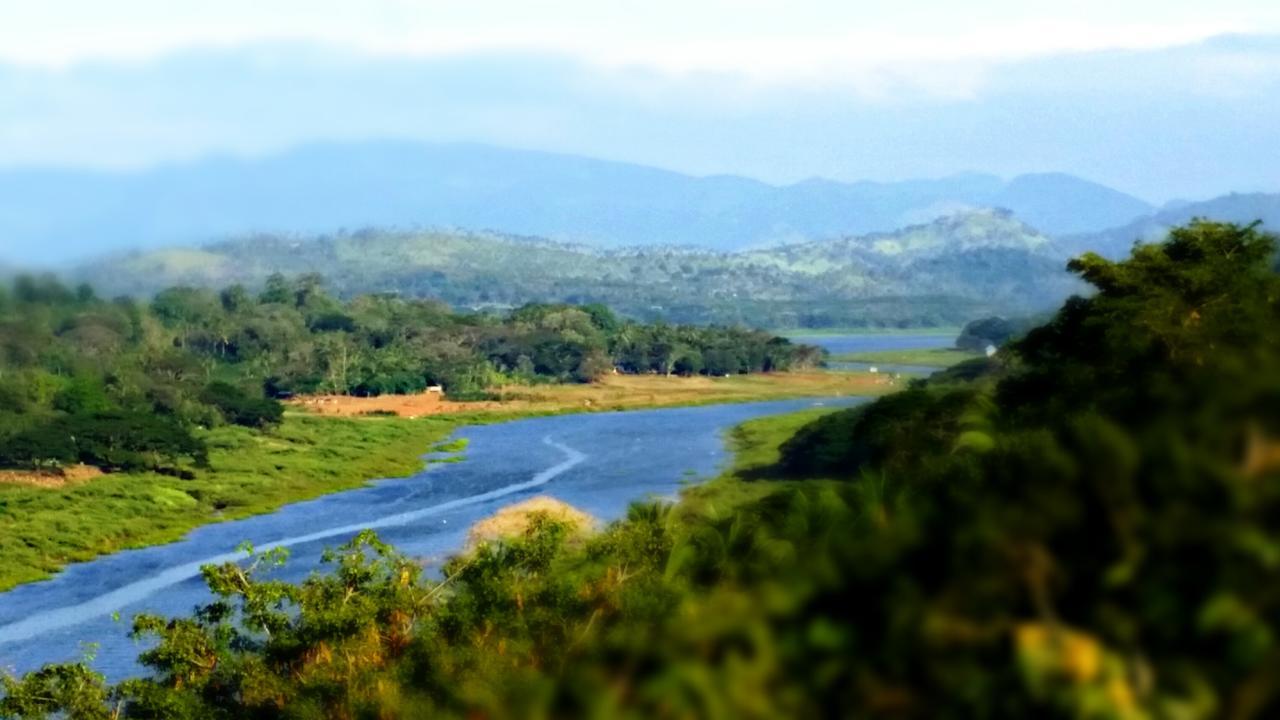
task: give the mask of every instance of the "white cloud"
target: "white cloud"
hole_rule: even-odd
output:
[[[1212,9],[1199,2],[1139,0],[1078,0],[1071,4],[1005,0],[965,3],[937,0],[864,3],[851,0],[610,0],[552,0],[545,2],[478,0],[222,0],[214,4],[165,0],[44,0],[37,2],[2,0],[16,5],[0,12],[0,58],[13,63],[59,66],[95,58],[146,58],[190,47],[223,46],[281,40],[304,40],[380,54],[433,55],[498,50],[556,52],[602,66],[637,66],[670,73],[731,72],[766,81],[849,79],[873,89],[884,69],[957,62],[980,63],[1112,48],[1146,49],[1184,44],[1227,32],[1260,32],[1280,29],[1280,4],[1262,0],[1219,0]]]

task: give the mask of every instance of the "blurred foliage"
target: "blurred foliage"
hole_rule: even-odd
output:
[[[160,642],[141,656],[153,675],[111,686],[79,666],[57,666],[5,682],[0,715],[38,718],[57,711],[70,718],[135,717],[838,717],[1259,718],[1280,715],[1280,335],[1280,279],[1272,267],[1276,242],[1251,227],[1196,222],[1119,263],[1085,255],[1071,267],[1098,287],[1096,295],[1071,300],[1048,323],[959,374],[941,375],[863,408],[822,414],[782,447],[777,465],[757,467],[751,476],[789,480],[731,505],[700,497],[700,510],[645,503],[584,544],[568,542],[565,528],[544,517],[519,538],[483,546],[446,564],[442,580],[424,580],[417,566],[367,533],[329,556],[336,569],[293,586],[270,579],[271,555],[204,571],[217,600],[188,619],[138,618],[134,632]]]

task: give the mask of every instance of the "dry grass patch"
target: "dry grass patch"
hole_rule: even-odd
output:
[[[105,474],[102,470],[96,467],[81,464],[55,470],[0,470],[0,484],[17,485],[50,489],[56,489],[89,481]]]
[[[627,409],[753,401],[799,397],[821,397],[880,394],[895,389],[888,378],[867,373],[813,371],[740,375],[725,377],[669,377],[657,375],[610,375],[590,384],[509,385],[491,389],[496,400],[473,402],[450,401],[435,393],[371,397],[327,396],[306,396],[290,401],[293,407],[322,415],[355,416],[377,413],[392,413],[405,417],[470,413],[536,413]]]
[[[520,537],[528,530],[534,517],[541,515],[555,521],[562,522],[572,527],[575,535],[587,535],[600,525],[596,518],[566,503],[547,496],[538,496],[503,508],[493,515],[477,522],[469,529],[467,545],[469,550],[482,544],[508,538]]]

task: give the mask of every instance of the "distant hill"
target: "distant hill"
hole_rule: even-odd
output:
[[[1103,186],[1066,175],[1026,175],[1007,182],[990,175],[968,174],[939,179],[887,183],[811,180],[780,187],[736,176],[697,177],[633,164],[468,144],[365,143],[313,145],[256,160],[219,158],[128,173],[46,169],[0,171],[0,255],[9,261],[56,262],[114,250],[195,245],[248,233],[315,234],[339,228],[468,228],[607,246],[682,245],[731,250],[828,237],[889,231],[970,207],[1003,207],[1050,235],[1100,230],[1126,223],[1153,210],[1147,203]]]
[[[1027,312],[1055,304],[1077,287],[1063,271],[1063,259],[1050,239],[1001,211],[969,211],[899,231],[729,253],[669,246],[610,250],[488,233],[368,231],[311,238],[256,236],[195,249],[172,249],[134,254],[88,265],[77,273],[107,293],[144,294],[174,284],[221,286],[236,282],[256,285],[272,273],[320,273],[340,293],[389,292],[436,298],[466,308],[509,307],[531,301],[604,302],[633,317],[688,322],[726,322],[775,327],[809,327],[874,324],[934,325],[959,323],[987,312]]]
[[[1022,220],[1030,225],[1055,236],[1093,231],[1132,220],[1151,212],[1153,208],[1148,203],[1113,189],[1066,174],[1046,173],[1019,176],[1010,181],[985,204],[1010,209]]]
[[[1090,250],[1111,258],[1119,258],[1128,254],[1134,242],[1161,241],[1170,228],[1184,224],[1194,218],[1241,223],[1261,221],[1267,230],[1280,233],[1280,194],[1253,193],[1247,194],[1234,193],[1205,201],[1170,203],[1159,211],[1143,217],[1123,226],[1100,232],[1062,237],[1058,240],[1062,250],[1072,254]]]

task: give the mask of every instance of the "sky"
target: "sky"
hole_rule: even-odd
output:
[[[0,0],[0,166],[142,167],[224,153],[260,156],[304,143],[382,138],[478,141],[640,162],[699,174],[740,173],[779,183],[814,177],[891,180],[979,170],[1001,174],[1051,170],[1078,173],[1153,200],[1206,196],[1229,190],[1280,190],[1276,117],[1280,81],[1280,4],[1271,0],[1138,0],[890,2],[775,0],[614,1],[222,0],[216,3],[163,0]]]

